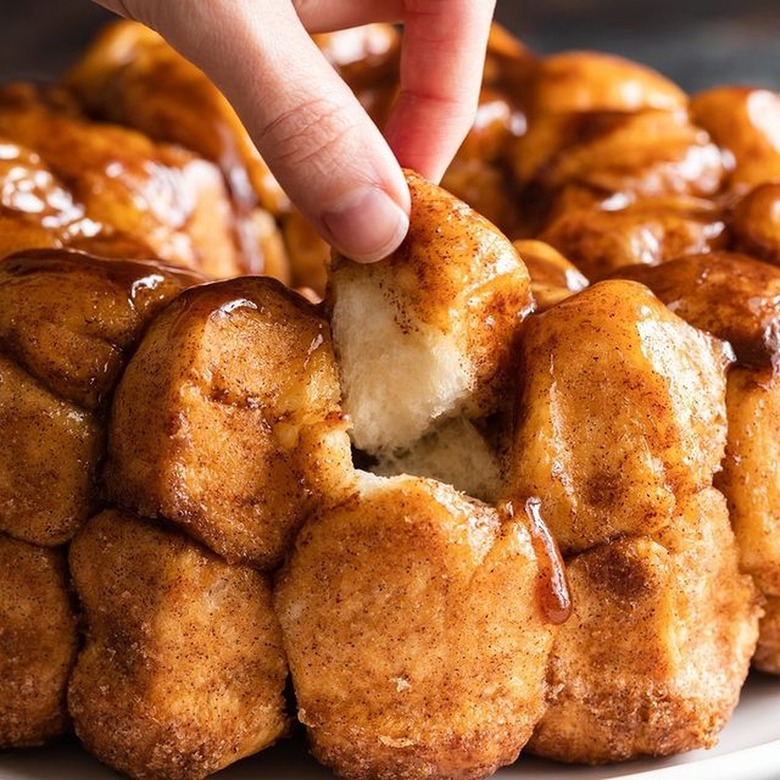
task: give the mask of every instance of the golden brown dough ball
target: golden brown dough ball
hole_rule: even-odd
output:
[[[645,266],[624,267],[615,275],[645,284],[680,317],[701,330],[712,333],[732,346],[739,363],[750,366],[768,366],[774,364],[779,347],[777,323],[780,317],[780,270],[741,253],[714,252],[675,259],[656,268]]]
[[[186,780],[202,778],[275,742],[287,729],[283,692],[287,671],[279,626],[272,609],[270,584],[265,576],[244,566],[230,565],[184,537],[112,510],[93,518],[73,542],[70,553],[71,572],[85,615],[88,634],[69,685],[68,703],[77,734],[89,750],[111,766],[135,778]]]
[[[101,256],[129,258],[149,258],[154,252],[141,236],[132,237],[118,232],[111,226],[101,225],[86,216],[84,205],[75,201],[73,194],[32,149],[0,136],[0,258],[23,250],[66,247],[88,251]]]
[[[0,748],[27,747],[42,744],[65,733],[70,723],[66,708],[66,686],[78,649],[77,622],[69,591],[66,558],[63,549],[47,550],[0,535]]]
[[[556,638],[551,663],[551,685],[556,692],[529,745],[530,751],[558,760],[593,764],[618,761],[642,755],[667,755],[701,747],[711,747],[736,706],[756,641],[759,608],[751,578],[738,574],[736,548],[722,494],[709,488],[679,503],[671,527],[654,538],[642,535],[627,537],[576,555],[567,561],[567,575],[572,593],[573,613]]]
[[[201,269],[210,276],[229,276],[241,272],[242,266],[233,225],[233,212],[220,171],[212,164],[179,147],[153,143],[149,138],[124,127],[92,122],[60,106],[58,92],[24,84],[11,84],[0,89],[0,136],[33,151],[54,176],[70,190],[73,202],[83,209],[84,218],[71,224],[68,229],[70,237],[60,230],[57,237],[66,245],[80,238],[87,239],[102,233],[110,235],[117,233],[147,247],[149,256],[190,268]]]
[[[679,87],[657,72],[638,63],[613,55],[592,51],[567,51],[539,59],[532,70],[526,86],[525,100],[529,113],[633,112],[647,109],[671,111],[686,108],[687,96]]]
[[[200,275],[148,261],[114,261],[63,250],[41,250],[21,253],[0,263],[0,342],[2,349],[56,394],[85,408],[96,410],[104,406],[144,325],[185,288],[204,281]]]
[[[717,144],[725,150],[732,158],[725,184],[731,191],[741,193],[765,182],[780,180],[780,146],[777,141],[777,128],[780,121],[780,95],[776,92],[760,88],[723,86],[711,89],[693,96],[690,103],[691,120],[706,130]]]
[[[600,763],[711,746],[735,707],[756,643],[758,631],[758,595],[751,578],[739,573],[737,549],[723,496],[712,488],[713,475],[720,468],[726,437],[725,373],[731,353],[725,345],[674,316],[644,285],[603,281],[527,320],[521,344],[522,388],[509,496],[538,495],[545,517],[566,558],[574,613],[556,638],[550,669],[554,695],[530,745],[531,751],[563,761]]]
[[[722,344],[676,317],[644,286],[632,282],[602,281],[526,321],[520,346],[520,389],[509,490],[513,496],[539,496],[547,521],[564,555],[587,549],[621,536],[652,533],[668,525],[681,499],[711,484],[712,476],[722,459],[726,436],[725,375],[729,352]]]
[[[760,636],[756,652],[753,659],[754,666],[759,670],[780,676],[780,597],[767,597],[765,607],[765,612],[760,623]]]
[[[501,519],[493,509],[434,481],[410,477],[383,479],[365,475],[356,494],[340,506],[318,512],[305,525],[276,585],[275,599],[296,694],[299,720],[306,726],[314,756],[343,777],[360,779],[480,778],[515,759],[545,707],[547,658],[555,629],[541,606],[545,598],[540,580],[549,565],[536,555],[527,525],[518,519]]]
[[[72,252],[45,250],[14,255],[0,263],[0,433],[0,529],[15,537],[46,546],[66,542],[81,524],[99,508],[99,468],[103,458],[105,433],[102,417],[119,376],[147,321],[185,287],[200,281],[199,277],[171,268],[140,261],[110,261]]]
[[[18,539],[46,546],[58,545],[68,540],[100,505],[97,480],[99,465],[104,450],[103,429],[95,415],[55,396],[7,357],[0,354],[0,530]]]
[[[579,208],[565,211],[545,228],[540,237],[568,257],[591,281],[595,281],[626,265],[656,265],[681,255],[696,254],[726,247],[725,223],[721,212],[711,201],[683,196],[641,199],[620,209]]]
[[[726,495],[732,525],[737,539],[742,570],[752,575],[761,592],[773,596],[780,595],[780,491],[778,487],[780,476],[780,387],[776,375],[778,355],[780,269],[739,254],[721,252],[681,259],[655,269],[624,269],[623,273],[644,282],[680,316],[692,324],[731,342],[738,362],[728,373],[726,402],[728,422],[728,438],[721,472],[715,475],[715,485]],[[771,643],[771,638],[764,636],[764,626],[772,623],[763,621],[759,644]]]
[[[725,172],[721,152],[705,131],[691,124],[685,111],[647,110],[631,113],[609,112],[586,114],[542,114],[529,123],[528,132],[516,141],[512,158],[514,172],[521,183],[533,183],[548,190],[574,183],[607,193],[622,193],[630,197],[659,197],[669,195],[711,196],[719,190]]]
[[[493,225],[450,194],[413,173],[407,173],[412,199],[411,229],[399,250],[376,264],[359,264],[337,256],[332,267],[327,297],[344,394],[344,410],[351,417],[353,439],[357,446],[370,452],[403,448],[423,436],[435,420],[464,414],[470,417],[484,416],[504,404],[512,372],[513,346],[520,324],[532,305],[528,272],[509,241]]]
[[[177,524],[229,560],[251,562],[262,567],[276,566],[307,513],[350,480],[351,464],[346,425],[339,407],[339,386],[328,326],[315,307],[276,281],[261,277],[249,277],[190,288],[153,322],[123,376],[115,394],[110,423],[106,485],[112,499],[146,517],[161,516]]]
[[[769,182],[756,187],[734,204],[730,217],[729,224],[735,246],[739,250],[771,264],[780,265],[780,183]]]
[[[780,382],[773,369],[755,369],[736,367],[729,372],[727,400],[728,418],[728,440],[722,472],[715,482],[728,498],[731,520],[740,546],[740,562],[743,570],[753,575],[762,592],[780,597],[780,482]]]
[[[537,312],[543,311],[588,286],[588,281],[578,268],[552,246],[540,240],[527,239],[514,241],[513,245],[528,269],[531,280],[531,287]]]
[[[221,167],[233,198],[245,207],[252,207],[257,202],[275,215],[289,208],[289,200],[270,172],[231,106],[212,82],[196,67],[170,47],[157,33],[136,22],[122,21],[106,27],[63,79],[63,83],[93,115],[140,131],[155,140],[175,143],[192,150]]]

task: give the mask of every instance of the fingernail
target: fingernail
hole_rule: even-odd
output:
[[[350,258],[359,262],[374,262],[391,254],[401,243],[409,229],[409,218],[400,206],[384,191],[375,187],[364,187],[348,195],[322,216],[323,222],[332,236],[337,249]]]

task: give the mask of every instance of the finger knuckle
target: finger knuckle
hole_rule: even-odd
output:
[[[355,124],[343,107],[327,98],[316,97],[304,101],[284,111],[273,119],[262,129],[256,141],[259,148],[271,166],[312,165],[317,164],[326,168],[329,161],[335,160],[345,139],[356,130]]]

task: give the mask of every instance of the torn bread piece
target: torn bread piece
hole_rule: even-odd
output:
[[[351,416],[353,441],[358,448],[373,453],[408,447],[426,433],[437,420],[462,414],[469,418],[484,417],[505,403],[518,328],[533,305],[528,272],[511,243],[489,222],[447,192],[412,173],[406,173],[412,196],[411,226],[407,237],[396,252],[376,264],[359,264],[338,256],[334,258],[326,299],[331,318],[336,353],[339,360],[345,412]]]

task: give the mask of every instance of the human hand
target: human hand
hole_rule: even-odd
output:
[[[234,106],[259,150],[287,194],[327,241],[350,258],[370,263],[395,251],[408,231],[410,195],[399,165],[413,168],[432,181],[439,181],[472,123],[477,104],[485,49],[495,0],[207,0],[95,0],[108,9],[152,27],[211,78]],[[401,92],[382,136],[345,83],[335,73],[307,33],[326,32],[376,21],[404,22],[405,30],[401,59]]]

